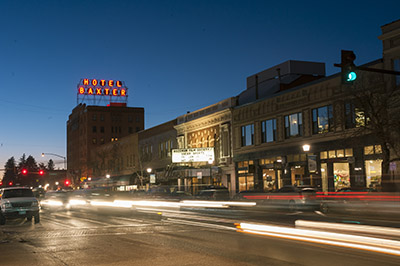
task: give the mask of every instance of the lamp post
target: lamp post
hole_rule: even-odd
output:
[[[110,177],[110,174],[106,174],[106,177],[105,175],[107,182],[107,187],[111,186],[109,184]]]
[[[308,154],[307,153],[308,152],[310,151],[310,145],[308,144],[304,144],[302,147],[303,151],[306,152],[306,159],[307,162],[305,172],[308,173],[309,177],[309,182],[310,184],[308,185],[313,185],[312,175],[311,177],[310,172],[310,159]]]
[[[208,162],[210,166],[210,183],[211,181],[213,185],[212,174],[212,165],[214,161],[213,160],[209,160]]]
[[[64,165],[64,169],[66,169],[66,157],[56,154],[52,153],[41,153],[41,156],[44,157],[46,156],[44,155],[50,155],[58,157],[63,159]]]

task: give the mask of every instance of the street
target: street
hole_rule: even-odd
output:
[[[246,221],[245,212],[191,209],[181,210],[161,210],[141,209],[136,211],[126,210],[110,210],[104,211],[82,210],[49,212],[51,211],[42,211],[40,225],[22,220],[12,220],[0,228],[0,257],[2,265],[200,265],[376,265],[399,265],[399,256],[326,244],[320,244],[304,241],[290,240],[284,237],[265,236],[241,233],[236,224]],[[280,219],[281,224],[290,224],[295,218],[291,215],[276,213],[270,216],[273,220],[263,222],[277,225]],[[304,219],[315,214],[298,213]],[[260,216],[248,214],[249,221]]]

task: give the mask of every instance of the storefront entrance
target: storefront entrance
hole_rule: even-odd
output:
[[[383,160],[380,159],[376,160],[369,160],[365,161],[366,179],[366,187],[369,188],[376,190],[380,190],[381,183],[382,169],[382,161]]]
[[[349,163],[339,162],[335,162],[334,164],[333,162],[334,179],[334,183],[335,191],[337,191],[342,188],[349,187],[350,187],[350,174]]]
[[[281,174],[281,170],[276,170],[272,168],[268,169],[262,169],[263,181],[263,187],[264,191],[273,191],[278,189],[282,187],[282,181]]]

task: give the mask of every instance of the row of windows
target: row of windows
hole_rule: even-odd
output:
[[[93,138],[92,140],[92,144],[97,144],[97,138]],[[110,139],[111,142],[118,141],[118,138],[115,137],[114,139],[114,137]],[[100,144],[104,144],[105,142],[104,138],[100,138]]]
[[[164,158],[171,157],[171,151],[173,148],[173,144],[172,140],[167,140],[169,141],[166,141],[159,143],[159,157],[160,159]]]
[[[312,109],[312,134],[320,134],[334,131],[334,117],[332,104],[318,108]],[[294,137],[298,137],[303,135],[303,114],[300,112],[284,116],[284,130],[286,139]],[[352,102],[345,102],[345,114],[346,118],[345,127],[350,128],[365,126],[369,121],[361,110],[357,109]],[[277,140],[277,132],[276,119],[270,119],[261,122],[261,139],[262,143],[269,143]],[[254,145],[254,124],[249,124],[241,127],[241,146],[247,146]]]
[[[119,115],[111,115],[111,121],[115,122],[119,122],[122,121],[122,117]],[[93,114],[92,117],[92,121],[97,121],[98,115],[97,114]],[[101,121],[105,121],[105,118],[103,114],[102,114],[100,115],[99,116],[99,120]],[[133,116],[128,116],[128,122],[133,122],[134,120]],[[140,122],[140,117],[137,116],[135,119],[136,122]]]
[[[159,143],[158,152],[159,157],[160,159],[170,157],[172,156],[172,149],[174,149],[173,141],[172,140],[168,140]],[[149,145],[143,145],[140,149],[141,157],[143,161],[151,161],[153,157],[153,147],[150,143]]]
[[[120,133],[122,132],[121,127],[111,127],[111,133]],[[99,127],[100,133],[105,133],[105,129],[104,126]],[[132,127],[128,127],[128,133],[130,134],[134,133]],[[97,133],[97,126],[93,126],[92,128],[92,132],[95,133]],[[140,131],[140,127],[136,127],[136,131],[134,132],[138,132]]]

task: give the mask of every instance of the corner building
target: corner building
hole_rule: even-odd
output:
[[[101,145],[116,141],[124,137],[140,131],[144,129],[144,108],[132,107],[128,107],[124,104],[119,103],[115,104],[112,103],[108,106],[89,106],[85,104],[80,104],[75,107],[69,117],[67,124],[67,149],[68,171],[68,177],[72,179],[75,185],[93,176],[96,159],[90,157],[94,155],[92,151]]]
[[[382,139],[372,131],[362,130],[371,121],[362,110],[355,106],[355,91],[376,90],[380,88],[387,91],[398,91],[400,84],[399,76],[364,71],[358,71],[359,76],[353,85],[343,85],[340,73],[324,78],[325,70],[315,63],[293,62],[289,61],[249,77],[247,81],[248,87],[238,98],[239,105],[233,109],[233,150],[237,182],[236,191],[254,190],[269,191],[279,189],[286,185],[305,185],[318,186],[324,191],[336,191],[348,187],[371,188],[379,191],[382,186],[382,166],[383,156]],[[400,20],[381,27],[383,34],[379,37],[383,42],[383,58],[364,65],[361,67],[400,71]],[[399,167],[398,158],[390,158],[391,182],[396,185],[396,173]],[[399,109],[395,107],[385,107],[389,113]],[[398,93],[392,96],[398,98]],[[297,82],[302,80],[308,82]]]

